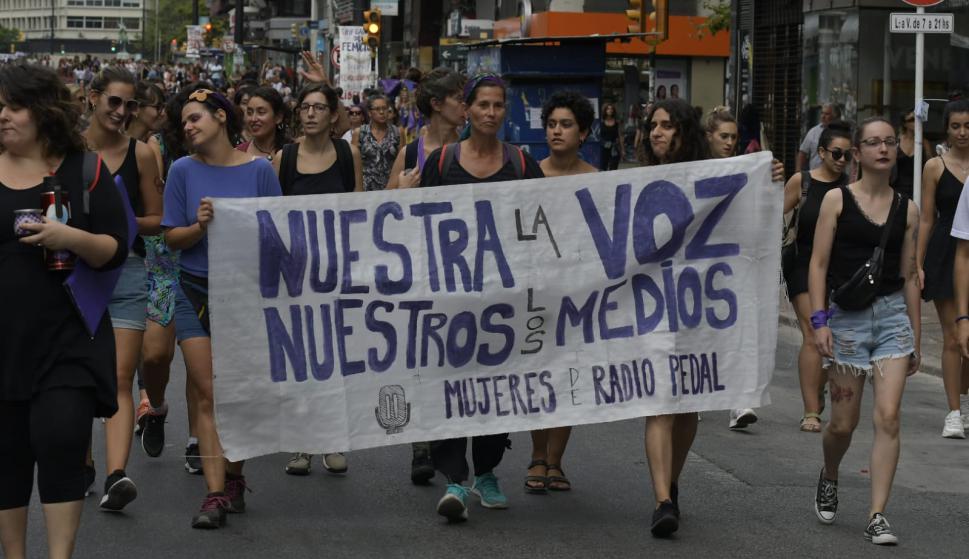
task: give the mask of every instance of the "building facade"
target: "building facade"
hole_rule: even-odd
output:
[[[113,46],[117,53],[134,50],[132,45],[140,40],[147,6],[143,5],[151,0],[0,0],[0,27],[21,30],[23,40],[13,47],[18,50],[37,53],[92,54],[107,54]],[[4,50],[11,47],[5,45]]]

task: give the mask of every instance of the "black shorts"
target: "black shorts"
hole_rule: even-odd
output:
[[[787,288],[787,293],[789,300],[793,301],[796,296],[808,292],[808,266],[799,262],[794,266],[784,270],[784,278]]]

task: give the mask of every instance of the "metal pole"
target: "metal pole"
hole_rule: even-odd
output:
[[[155,0],[154,18],[155,22],[155,54],[154,59],[155,63],[160,63],[160,52],[161,46],[160,40],[159,17],[159,0]]]
[[[318,0],[310,0],[311,10],[310,18],[312,23],[309,34],[310,47],[309,49],[315,60],[318,53],[317,44],[319,33],[321,32],[315,24],[318,23],[319,19]]]
[[[923,124],[921,119],[916,116],[914,134],[914,187],[913,191],[915,204],[921,206],[923,143]],[[920,113],[920,108],[923,101],[924,55],[924,33],[918,32],[916,36],[915,85],[915,107],[916,115]],[[924,14],[924,8],[919,7],[916,11],[919,15]]]
[[[55,51],[55,44],[54,46],[55,38],[55,0],[51,0],[51,7],[50,30],[50,54],[53,55]]]
[[[235,0],[235,26],[234,41],[236,44],[237,48],[242,48],[245,39],[244,18],[244,6],[245,2],[242,0]]]
[[[199,16],[200,18],[199,9],[199,0],[193,0],[193,25],[199,25]]]

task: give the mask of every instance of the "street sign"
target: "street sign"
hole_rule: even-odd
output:
[[[335,68],[340,68],[340,47],[338,43],[331,51],[331,62]]]
[[[399,0],[371,0],[370,9],[379,9],[383,16],[399,16]]]
[[[891,13],[890,20],[890,31],[893,33],[918,33],[951,34],[954,29],[954,17],[952,13],[912,13]]]
[[[930,7],[940,4],[945,0],[901,0],[906,4],[916,7]]]

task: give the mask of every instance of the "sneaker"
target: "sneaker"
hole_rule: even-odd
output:
[[[84,476],[85,490],[84,496],[86,497],[92,494],[95,481],[96,477],[96,472],[95,467],[91,464],[85,464],[84,468],[85,468]]]
[[[294,453],[291,457],[285,468],[285,472],[290,475],[304,476],[309,474],[311,470],[311,461],[312,455],[304,453]]]
[[[196,443],[190,443],[185,448],[185,459],[184,468],[187,473],[195,475],[203,475],[203,468],[200,453],[199,445]]]
[[[815,509],[818,519],[824,524],[833,524],[838,506],[837,485],[837,481],[828,480],[824,476],[824,469],[822,468],[817,487],[815,503]]]
[[[506,509],[508,506],[507,499],[500,489],[497,477],[490,472],[480,476],[476,476],[471,492],[480,498],[481,505],[486,508],[499,509]]]
[[[140,401],[139,405],[136,411],[136,422],[134,430],[134,436],[140,436],[144,428],[145,420],[148,412],[151,408],[149,400],[147,398]]]
[[[99,505],[101,510],[113,512],[121,511],[124,507],[137,497],[137,489],[133,481],[128,478],[123,470],[116,470],[107,477],[104,487],[104,493]]]
[[[679,520],[680,517],[680,511],[678,501],[678,484],[672,482],[670,492],[670,500],[673,506],[676,515]]]
[[[209,493],[203,502],[199,512],[192,520],[192,528],[201,529],[215,529],[224,526],[226,522],[226,512],[230,505],[229,500],[224,493],[220,492]]]
[[[748,408],[744,409],[730,410],[729,428],[733,430],[742,429],[746,428],[749,425],[757,422],[758,418],[753,409]]]
[[[963,425],[963,421],[959,410],[953,410],[948,413],[945,419],[944,427],[942,433],[942,437],[944,438],[965,439],[965,431]]]
[[[324,454],[322,460],[324,468],[331,474],[342,474],[348,472],[348,466],[346,458],[343,453],[332,453],[328,454]]]
[[[654,537],[661,538],[669,537],[670,535],[678,530],[679,520],[679,516],[671,500],[666,500],[660,504],[658,508],[654,510],[651,527],[651,532]]]
[[[233,513],[244,513],[246,509],[245,494],[247,490],[251,492],[245,481],[245,477],[241,475],[226,474],[225,487],[225,497],[229,500],[229,505],[226,509],[226,512]]]
[[[467,506],[468,490],[463,486],[459,484],[448,484],[445,495],[440,499],[437,505],[437,513],[447,518],[449,522],[461,522],[468,520],[468,510]]]
[[[961,417],[964,429],[969,429],[969,395],[962,394],[964,395],[960,395],[960,407]]]
[[[149,457],[159,457],[162,453],[165,443],[165,436],[164,427],[168,412],[168,406],[166,402],[162,407],[157,409],[151,408],[144,417],[144,423],[141,434],[141,442],[143,449]]]
[[[413,454],[411,476],[412,483],[416,485],[428,485],[430,481],[434,476],[435,472],[430,455],[430,448],[428,443],[412,443]]]
[[[880,513],[875,513],[872,517],[864,533],[865,539],[876,545],[897,545],[898,539],[885,517]]]

